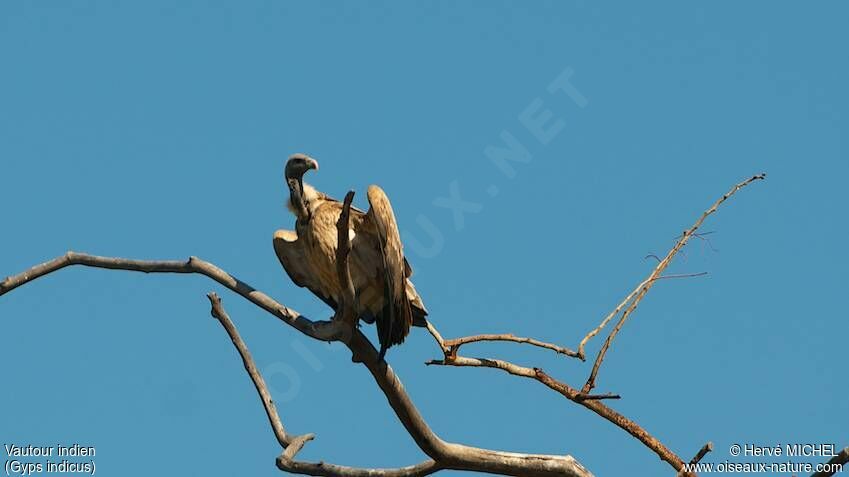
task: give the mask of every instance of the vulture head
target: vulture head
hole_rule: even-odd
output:
[[[285,167],[285,177],[290,193],[290,208],[299,219],[305,221],[309,219],[309,209],[303,181],[303,176],[308,170],[312,169],[319,170],[318,162],[314,159],[304,154],[297,153],[291,156],[288,160]]]
[[[302,180],[303,175],[309,170],[312,169],[319,170],[318,162],[314,159],[304,154],[296,153],[289,157],[285,169],[285,176],[287,180],[292,179]]]

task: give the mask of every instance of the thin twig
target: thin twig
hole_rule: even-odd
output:
[[[704,457],[706,455],[713,450],[713,442],[708,442],[702,446],[695,456],[689,461],[688,467],[693,468],[693,466],[702,460]],[[688,475],[685,468],[680,470],[675,477],[684,477]],[[692,476],[692,473],[688,474]]]
[[[703,276],[708,274],[708,272],[700,272],[696,273],[686,274],[667,275],[650,278],[641,283],[612,311],[607,315],[599,325],[585,336],[580,343],[577,354],[580,360],[585,360],[585,355],[584,350],[588,341],[595,336],[607,325],[610,320],[618,314],[645,285],[650,282],[662,279],[683,278],[689,278]],[[651,257],[655,257],[653,254]]]
[[[449,348],[446,346],[445,341],[441,335],[438,331],[432,324],[429,320],[426,320],[426,326],[428,331],[432,336],[437,343],[444,355],[445,354],[449,353]]]
[[[705,455],[713,450],[713,443],[709,441],[699,450],[695,456],[691,459],[690,464],[693,465],[699,462],[703,459]]]
[[[458,338],[445,340],[443,344],[449,348],[455,348],[455,352],[463,345],[468,343],[484,341],[504,341],[527,344],[555,351],[557,353],[572,357],[578,357],[578,353],[567,348],[550,343],[531,338],[521,337],[508,333],[506,334],[483,334]]]
[[[625,305],[629,303],[634,296],[650,281],[665,279],[690,278],[704,276],[709,272],[697,272],[699,273],[667,275],[660,276],[648,279],[639,285],[608,315],[604,319],[598,326],[587,334],[582,340],[579,345],[577,356],[580,360],[585,360],[585,355],[584,351],[586,343],[601,331],[613,317],[617,315]]]
[[[607,315],[596,328],[590,331],[581,341],[578,348],[578,354],[583,360],[585,357],[585,347],[588,341],[598,334],[608,323],[611,319],[617,315],[631,300],[650,280],[647,279],[639,284],[630,294],[626,296],[624,300]]]
[[[655,278],[654,280],[671,279],[676,279],[689,278],[700,277],[708,275],[708,272],[700,272],[681,274],[673,274],[660,276]]]
[[[715,233],[712,231],[711,232],[695,233],[694,232],[693,236],[703,241],[708,247],[711,251],[715,252],[719,252],[719,250],[714,247],[713,246],[712,242],[705,236],[707,235]]]
[[[582,394],[578,394],[575,399],[577,401],[594,400],[617,399],[621,399],[621,396],[619,394],[609,393],[605,393],[603,394],[592,394],[586,395]]]
[[[689,240],[707,218],[717,210],[720,205],[742,188],[755,181],[764,179],[766,174],[759,174],[737,184],[733,188],[714,203],[710,208],[706,210],[690,228],[683,232],[682,236],[666,256],[655,268],[648,278],[618,306],[614,313],[604,320],[603,325],[625,305],[633,297],[628,307],[623,313],[616,325],[608,336],[598,354],[590,374],[582,390],[587,395],[595,386],[595,381],[602,362],[615,337],[621,329],[627,319],[653,285],[656,280],[670,264],[674,256],[687,244]],[[598,332],[594,330],[589,337],[593,336]],[[583,348],[579,346],[579,354]],[[588,338],[581,342],[584,344]]]

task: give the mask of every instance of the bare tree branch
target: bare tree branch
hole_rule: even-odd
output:
[[[579,394],[576,399],[581,400],[592,400],[621,399],[621,396],[619,394],[611,393],[605,393],[603,394]]]
[[[599,333],[608,323],[612,318],[616,316],[647,283],[651,280],[647,279],[640,283],[632,292],[603,319],[599,325],[585,336],[580,343],[578,349],[578,353],[581,359],[585,359],[585,346],[587,342]]]
[[[441,365],[463,367],[482,367],[498,369],[513,375],[536,380],[570,400],[587,408],[630,434],[659,456],[663,460],[667,462],[677,471],[683,469],[684,464],[683,460],[635,422],[629,419],[605,405],[597,399],[593,399],[567,384],[554,379],[538,368],[529,368],[521,366],[499,359],[473,358],[458,356],[452,359],[426,361],[426,365]]]
[[[524,454],[483,449],[443,441],[432,431],[411,400],[399,378],[385,361],[379,360],[377,351],[363,334],[340,320],[313,321],[241,281],[209,262],[193,257],[186,261],[150,261],[97,256],[73,252],[69,253],[33,267],[17,275],[9,276],[0,283],[0,297],[14,289],[65,267],[77,265],[89,267],[150,273],[179,273],[204,275],[225,286],[304,334],[321,341],[339,341],[345,344],[369,371],[400,421],[416,443],[434,462],[426,461],[415,466],[398,469],[357,469],[326,464],[296,463],[282,454],[277,460],[278,467],[293,473],[344,477],[365,475],[372,476],[402,476],[427,475],[441,469],[464,470],[504,475],[536,477],[572,476],[587,477],[593,475],[570,456]],[[290,444],[302,446],[304,442],[296,442],[293,437]]]
[[[217,293],[211,292],[207,296],[211,304],[211,315],[221,323],[242,358],[245,369],[249,375],[260,397],[270,424],[277,440],[283,448],[290,450],[292,442],[297,439],[301,446],[291,454],[290,459],[304,443],[315,438],[314,434],[293,437],[288,435],[283,425],[264,379],[258,370],[248,349],[226,311],[224,309],[220,298]]]
[[[48,274],[69,266],[79,265],[88,267],[149,273],[167,273],[200,274],[208,277],[243,297],[309,337],[323,341],[337,341],[343,328],[332,321],[312,321],[238,279],[211,263],[196,257],[190,257],[187,261],[169,260],[140,260],[112,257],[97,256],[70,251],[63,255],[33,267],[17,275],[7,277],[0,284],[0,297],[18,287]]]
[[[713,442],[707,442],[697,453],[689,462],[692,466],[693,465],[701,461],[704,457],[706,455],[713,450]]]
[[[461,346],[468,343],[484,341],[503,341],[527,344],[538,347],[548,349],[567,356],[579,358],[578,353],[567,348],[550,343],[540,341],[532,338],[520,337],[508,333],[506,334],[483,334],[452,339],[442,341],[443,345],[448,347],[455,355]]]
[[[582,354],[583,346],[589,338],[597,334],[597,330],[604,326],[623,306],[630,301],[630,305],[625,310],[614,328],[608,336],[597,356],[590,374],[582,390],[587,395],[595,386],[595,381],[602,362],[615,337],[621,329],[627,319],[653,285],[657,278],[662,276],[663,271],[667,268],[676,254],[687,244],[689,240],[707,218],[717,210],[719,206],[741,189],[755,181],[765,179],[766,174],[759,174],[737,184],[728,192],[719,199],[701,215],[699,219],[688,229],[683,232],[682,236],[661,262],[655,268],[648,278],[641,283],[602,323],[599,328],[590,333],[582,342],[578,352]]]
[[[689,466],[692,467],[703,459],[705,455],[713,450],[713,442],[708,442],[703,446],[702,446],[695,456],[689,461]],[[683,469],[678,472],[677,477],[682,477],[686,475],[686,473]]]
[[[211,314],[222,324],[242,358],[244,366],[250,377],[260,397],[270,424],[277,439],[284,451],[277,459],[277,465],[280,470],[307,475],[336,476],[375,476],[386,477],[397,476],[401,477],[427,475],[436,471],[440,468],[432,459],[417,465],[398,469],[363,469],[347,467],[324,463],[310,463],[295,461],[294,458],[307,442],[314,439],[315,435],[311,433],[306,435],[292,436],[287,434],[263,377],[257,368],[247,347],[225,309],[218,294],[213,292],[207,295],[212,307]]]
[[[291,436],[287,434],[265,385],[244,343],[214,293],[209,295],[213,314],[222,324],[239,352],[262,401],[276,438],[284,450],[277,460],[278,469],[298,474],[337,477],[375,476],[380,477],[426,476],[443,469],[464,470],[505,475],[537,477],[560,476],[588,476],[592,475],[570,456],[522,454],[481,449],[443,441],[428,426],[390,366],[378,356],[377,350],[356,327],[356,314],[353,310],[355,294],[348,267],[350,245],[348,233],[350,206],[353,196],[352,190],[346,196],[338,223],[337,272],[344,296],[333,320],[313,321],[303,316],[206,261],[193,257],[186,261],[148,261],[96,256],[71,252],[0,281],[0,296],[42,276],[72,265],[153,273],[192,273],[204,275],[225,286],[304,334],[317,340],[342,342],[351,350],[356,360],[366,366],[398,418],[418,446],[431,458],[417,465],[393,469],[363,469],[324,463],[307,463],[294,460],[296,454],[313,435]],[[599,368],[613,339],[655,281],[667,278],[686,278],[705,274],[662,275],[673,257],[683,248],[705,220],[727,199],[750,183],[765,177],[762,173],[738,184],[706,210],[692,227],[684,232],[674,247],[647,278],[642,282],[593,330],[581,341],[577,352],[554,344],[508,334],[485,334],[445,340],[430,322],[427,327],[443,353],[443,359],[431,361],[425,364],[496,368],[511,374],[535,380],[595,413],[634,436],[682,475],[684,461],[636,423],[606,406],[601,400],[620,398],[618,394],[591,394]],[[505,341],[532,345],[584,360],[584,346],[621,312],[622,316],[608,336],[595,361],[589,377],[581,391],[553,378],[538,368],[527,368],[502,360],[458,356],[458,349],[465,344],[482,341]],[[690,462],[697,462],[711,449],[709,442]],[[849,458],[849,448],[832,461]]]
[[[833,475],[849,463],[849,447],[846,447],[826,463],[828,470],[823,470],[812,475],[812,477],[829,477]]]
[[[449,348],[446,346],[445,341],[441,335],[438,331],[432,324],[429,320],[426,320],[427,329],[439,346],[443,353],[447,355],[449,352]]]
[[[697,272],[699,273],[684,274],[666,275],[648,279],[640,283],[611,313],[606,316],[598,326],[587,334],[581,341],[579,345],[577,355],[581,360],[585,360],[585,347],[588,341],[599,333],[608,323],[608,322],[620,312],[624,306],[628,304],[631,300],[649,281],[654,280],[680,278],[686,278],[697,277],[707,275],[707,272]],[[645,258],[652,257],[657,258],[658,262],[662,261],[654,255],[650,255]]]
[[[434,460],[428,460],[416,465],[394,469],[364,469],[330,464],[322,462],[316,463],[308,463],[293,461],[286,461],[282,456],[277,458],[277,467],[283,471],[303,475],[334,477],[417,477],[430,475],[443,469]]]
[[[580,342],[577,352],[564,353],[585,360],[584,350],[588,341],[595,336],[616,316],[624,309],[622,316],[606,340],[595,361],[589,378],[580,391],[551,377],[538,368],[526,368],[500,359],[470,358],[458,355],[458,348],[465,343],[513,335],[481,335],[453,340],[445,340],[432,324],[428,323],[428,329],[440,347],[443,353],[443,359],[427,361],[426,365],[442,365],[466,367],[484,367],[502,370],[510,374],[535,380],[558,392],[568,399],[589,409],[629,433],[667,462],[681,475],[693,475],[685,472],[684,461],[661,442],[636,423],[608,407],[600,401],[604,399],[619,399],[619,395],[610,393],[594,395],[589,393],[595,386],[595,380],[600,366],[613,339],[622,327],[625,321],[655,282],[662,279],[685,278],[704,276],[706,272],[685,274],[663,275],[675,254],[683,248],[692,236],[698,236],[696,232],[707,217],[715,212],[720,205],[742,188],[755,181],[765,179],[765,173],[752,177],[736,185],[704,212],[691,228],[683,232],[680,238],[664,259],[657,258],[659,263],[648,277],[643,281],[592,330]],[[712,448],[712,443],[707,443],[692,460],[697,463]],[[539,342],[533,343],[548,348],[557,346]],[[514,339],[513,341],[530,342],[530,339]]]

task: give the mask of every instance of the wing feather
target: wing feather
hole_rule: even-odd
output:
[[[368,188],[367,195],[370,207],[367,213],[352,206],[351,223],[352,259],[349,263],[360,306],[361,318],[367,322],[376,321],[382,356],[389,347],[402,343],[409,333],[411,325],[426,326],[427,311],[411,280],[412,269],[405,258],[396,220],[389,199],[381,188],[373,185]],[[335,281],[323,283],[321,277],[328,274],[326,269],[317,270],[314,261],[323,263],[321,256],[316,257],[315,245],[308,247],[306,237],[299,237],[298,232],[289,230],[277,230],[274,235],[273,245],[278,259],[291,280],[297,285],[308,289],[335,310],[338,304],[332,297]],[[318,244],[325,244],[318,249],[335,248],[336,237],[335,226],[342,203],[316,190],[316,199],[326,203],[316,208],[315,215],[308,225]],[[333,234],[327,231],[333,227]]]
[[[399,233],[393,210],[387,196],[381,188],[375,185],[370,185],[367,191],[367,195],[370,206],[366,216],[376,232],[381,255],[384,286],[384,311],[378,319],[378,332],[383,352],[390,346],[401,343],[408,334],[413,321],[406,286],[407,268]]]
[[[296,285],[307,288],[329,306],[335,310],[337,305],[333,299],[322,292],[322,287],[315,281],[317,276],[310,267],[304,248],[303,241],[299,240],[296,232],[289,230],[278,230],[274,233],[273,242],[274,250],[280,262],[290,278]]]

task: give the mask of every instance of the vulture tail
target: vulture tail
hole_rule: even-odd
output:
[[[376,317],[378,337],[380,344],[380,359],[383,359],[387,349],[394,345],[402,343],[409,332],[413,319],[410,302],[406,292],[406,268],[400,236],[392,207],[384,191],[375,185],[368,187],[367,196],[371,207],[367,213],[376,230],[383,263],[384,305],[380,313]]]
[[[378,315],[376,319],[376,323],[380,348],[379,359],[383,359],[388,348],[392,346],[402,344],[409,333],[413,318],[411,312],[409,301],[404,298],[402,303],[396,303],[390,302],[385,305],[383,309]],[[405,319],[404,316],[410,317]]]

